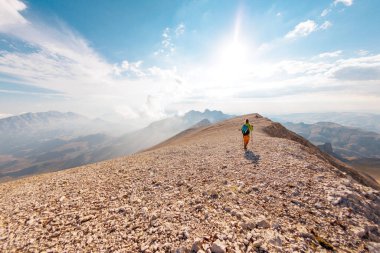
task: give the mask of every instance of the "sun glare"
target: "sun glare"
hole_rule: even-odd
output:
[[[246,59],[248,55],[248,50],[246,46],[242,43],[235,41],[234,42],[223,45],[220,50],[219,55],[220,60],[223,65],[233,65],[237,64],[238,65],[246,61]]]
[[[249,61],[250,55],[250,49],[249,45],[245,39],[244,41],[244,34],[242,30],[241,24],[242,20],[242,10],[240,9],[237,14],[236,17],[233,31],[229,35],[228,37],[221,41],[218,48],[217,48],[215,60],[217,61],[216,65],[223,71],[227,70],[230,74],[237,74],[244,69],[246,69]]]

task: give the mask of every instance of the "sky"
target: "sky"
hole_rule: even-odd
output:
[[[380,34],[378,29],[380,22],[380,0],[326,0],[314,1],[294,0],[240,1],[226,0],[170,1],[77,0],[59,1],[31,0],[0,0],[0,117],[29,112],[56,110],[77,112],[92,117],[118,117],[128,120],[140,120],[151,121],[192,110],[214,109],[233,114],[243,114],[256,112],[264,114],[278,114],[314,112],[363,112],[380,113]]]

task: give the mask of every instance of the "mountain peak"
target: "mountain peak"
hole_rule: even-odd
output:
[[[189,130],[151,149],[134,155],[54,173],[8,182],[0,185],[1,220],[5,227],[0,232],[0,238],[12,238],[1,245],[3,251],[9,251],[18,245],[24,245],[23,250],[28,251],[35,247],[41,250],[51,248],[51,238],[55,238],[53,251],[74,251],[78,249],[100,251],[108,250],[133,252],[146,251],[179,251],[186,252],[193,248],[216,252],[249,251],[272,252],[278,251],[293,252],[301,249],[305,251],[358,251],[365,248],[374,247],[379,239],[379,227],[380,217],[379,208],[380,197],[377,184],[359,174],[353,174],[347,166],[338,162],[301,137],[289,131],[281,125],[253,114],[226,120],[207,126]],[[240,128],[247,117],[253,124],[253,135],[247,151],[243,151]],[[43,230],[45,237],[38,237]],[[34,242],[29,238],[40,238]]]
[[[55,111],[48,111],[46,112],[38,112],[34,113],[30,112],[18,115],[0,119],[0,131],[4,131],[5,133],[10,132],[22,130],[23,131],[27,131],[34,130],[38,128],[47,128],[53,125],[58,125],[63,122],[65,123],[69,120],[74,121],[77,123],[86,121],[86,122],[90,121],[86,117],[72,112],[64,112],[66,113]],[[72,126],[75,127],[75,125]]]
[[[233,117],[230,115],[225,114],[221,111],[214,110],[212,111],[208,109],[204,109],[206,110],[203,112],[192,110],[186,113],[183,117],[183,118],[193,122],[195,121],[199,121],[205,118],[206,118],[211,122],[213,123]]]

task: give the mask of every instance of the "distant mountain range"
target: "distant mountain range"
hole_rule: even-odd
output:
[[[380,158],[380,134],[373,132],[365,131],[358,128],[352,128],[329,122],[321,122],[313,124],[297,123],[289,123],[283,123],[287,128],[293,131],[307,139],[317,146],[326,143],[331,143],[334,152],[344,158],[349,160],[361,158]]]
[[[344,126],[360,128],[367,131],[372,131],[380,133],[380,115],[378,114],[365,113],[345,112],[342,113],[338,112],[333,112],[329,113],[301,113],[281,115],[276,115],[270,116],[271,119],[282,123],[288,122],[313,124],[319,122],[333,122]]]
[[[83,136],[98,134],[105,134],[110,135],[114,130],[113,125],[105,121],[98,119],[93,120],[78,114],[70,112],[65,113],[54,111],[48,111],[50,112],[27,113],[0,119],[0,154],[10,154],[21,153],[26,150],[31,150],[40,145],[46,142],[57,139],[64,141],[71,140]]]
[[[117,136],[110,134],[114,126],[104,120],[92,120],[80,115],[70,112],[66,113],[54,112],[29,113],[0,119],[0,180],[44,172],[65,169],[129,154],[142,150],[159,143],[190,127],[214,123],[232,117],[219,111],[206,110],[203,112],[191,111],[182,116],[176,116],[154,122],[148,126],[136,131]]]
[[[304,137],[316,145],[323,151],[351,165],[357,169],[365,172],[380,180],[380,134],[355,128],[343,126],[335,123],[327,122],[321,122],[313,124],[297,123],[291,123],[287,122],[282,124],[290,130]]]
[[[123,155],[132,153],[150,147],[163,141],[195,125],[203,125],[206,123],[205,119],[210,123],[215,123],[232,117],[234,116],[225,114],[220,111],[211,111],[207,109],[203,112],[201,112],[192,110],[182,116],[175,116],[154,122],[142,129],[124,135],[114,141],[113,145],[109,148],[113,149],[113,153],[119,155]]]

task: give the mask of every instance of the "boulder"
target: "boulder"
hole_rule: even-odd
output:
[[[226,253],[226,246],[223,241],[222,243],[220,240],[216,240],[211,246],[211,252],[214,253]]]

